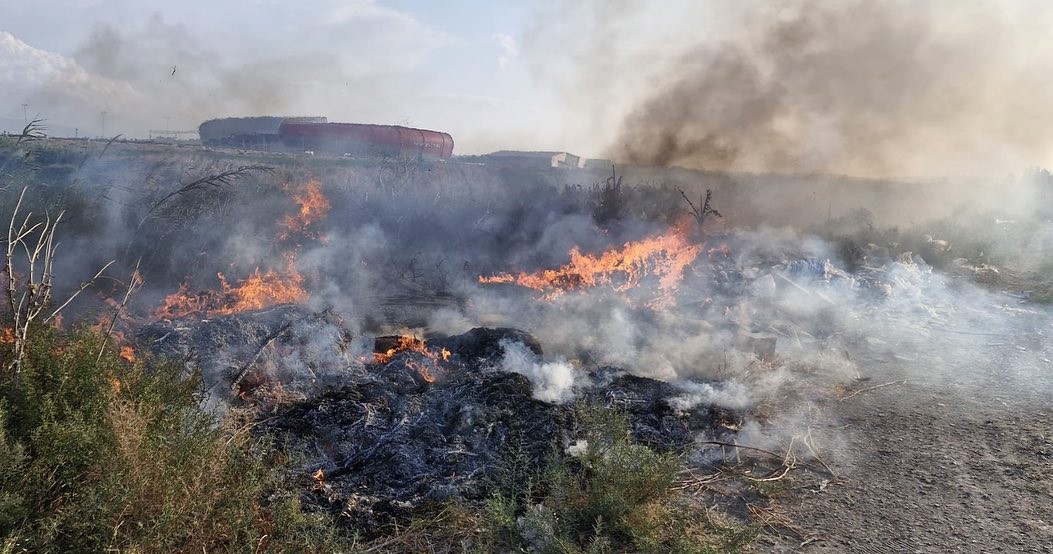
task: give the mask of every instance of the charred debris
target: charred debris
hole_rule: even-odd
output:
[[[250,402],[260,410],[256,432],[273,437],[301,459],[298,474],[307,477],[307,503],[338,516],[352,529],[369,534],[381,533],[434,503],[453,501],[482,504],[513,453],[535,467],[543,467],[553,450],[565,451],[581,439],[573,414],[587,405],[626,413],[634,439],[658,451],[686,454],[699,435],[731,441],[744,413],[713,407],[682,411],[667,401],[682,393],[676,386],[609,367],[596,368],[580,386],[582,392],[577,402],[559,403],[537,399],[536,387],[526,375],[502,370],[501,360],[510,344],[521,345],[524,351],[541,358],[542,346],[530,334],[511,328],[476,328],[460,335],[422,339],[387,335],[364,341],[352,335],[331,312],[314,313],[295,306],[278,306],[266,310],[225,316],[209,320],[184,320],[148,325],[135,338],[161,355],[183,359],[203,372],[208,387],[233,403]]]

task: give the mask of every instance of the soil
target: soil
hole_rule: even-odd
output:
[[[829,426],[819,434],[820,440],[840,447],[825,454],[838,479],[797,469],[790,477],[791,487],[777,494],[773,502],[788,524],[765,526],[755,544],[756,551],[785,552],[1053,552],[1053,415],[1048,314],[1020,318],[1011,331],[990,334],[982,330],[941,338],[920,357],[870,355],[859,364],[868,381],[852,384],[854,391],[907,379],[905,383],[873,388],[847,399],[828,402]],[[977,353],[956,356],[954,351]]]

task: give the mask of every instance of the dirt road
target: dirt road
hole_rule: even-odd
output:
[[[755,546],[759,552],[1053,552],[1053,410],[1048,316],[1035,312],[1013,319],[1012,326],[988,333],[981,326],[965,332],[930,333],[908,357],[876,353],[860,361],[860,368],[871,380],[857,385],[858,389],[906,378],[906,383],[876,388],[844,401],[827,403],[832,426],[825,432],[829,443],[845,445],[828,454],[828,462],[840,474],[835,482],[823,484],[823,477],[799,471],[793,478],[793,487],[775,500],[796,530],[765,528]]]

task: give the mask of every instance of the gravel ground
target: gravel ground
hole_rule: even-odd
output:
[[[822,476],[798,470],[792,478],[792,487],[774,500],[791,526],[765,528],[754,546],[760,552],[1053,552],[1053,414],[1048,313],[1027,312],[1011,318],[1010,327],[991,331],[979,326],[968,332],[931,333],[916,352],[900,357],[870,352],[861,354],[860,369],[870,380],[855,386],[856,390],[905,379],[905,383],[875,388],[843,401],[828,402],[829,427],[819,435],[820,442],[841,445],[826,456],[839,478],[824,485]]]

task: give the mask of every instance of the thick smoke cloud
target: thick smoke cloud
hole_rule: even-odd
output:
[[[675,165],[720,170],[828,172],[870,176],[1001,175],[1032,165],[1048,165],[1051,142],[1048,132],[1053,113],[1045,99],[1053,86],[1053,62],[1048,55],[1053,8],[1042,2],[889,2],[798,0],[790,2],[717,2],[664,4],[662,9],[630,1],[614,6],[599,2],[575,8],[575,24],[552,31],[540,26],[531,44],[539,61],[538,75],[578,109],[573,125],[588,129],[617,160],[646,165]],[[560,66],[552,42],[566,48],[572,61]]]

